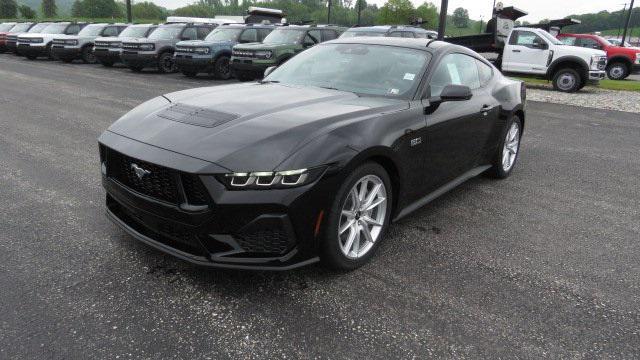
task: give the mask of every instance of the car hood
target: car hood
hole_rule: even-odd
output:
[[[178,46],[201,46],[210,47],[214,46],[229,45],[237,43],[233,41],[216,41],[196,40],[192,40],[190,41],[181,41],[175,45]]]
[[[564,55],[569,55],[582,56],[588,58],[594,55],[606,56],[606,52],[597,49],[593,49],[575,46],[568,45],[564,45],[557,48],[561,49]]]
[[[169,94],[141,105],[109,127],[109,131],[151,145],[218,164],[232,171],[274,170],[283,161],[310,141],[338,127],[377,116],[382,112],[397,111],[408,108],[408,101],[374,97],[359,97],[353,93],[312,87],[254,83],[191,89]],[[305,164],[312,166],[323,164]]]
[[[286,43],[278,44],[274,44],[254,43],[243,43],[245,44],[237,45],[235,47],[236,49],[253,50],[268,50],[275,49],[284,46],[296,45],[294,44],[284,44]]]
[[[67,40],[71,39],[78,40],[79,38],[79,36],[75,35],[71,35],[59,34],[54,36],[54,39],[58,39]]]

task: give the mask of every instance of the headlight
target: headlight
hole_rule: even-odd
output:
[[[606,58],[605,56],[597,55],[593,55],[591,56],[590,69],[593,70],[603,70],[606,65]]]
[[[216,175],[216,178],[224,184],[229,190],[254,190],[281,189],[290,188],[305,185],[316,181],[325,171],[327,167],[323,166],[309,169],[301,169],[273,172],[269,171],[261,172],[251,172],[223,174]]]
[[[640,53],[636,53],[636,63],[639,64],[640,64]]]
[[[272,51],[266,51],[257,51],[255,52],[255,56],[259,58],[269,59],[273,56]]]
[[[141,44],[139,47],[140,50],[150,51],[155,49],[155,45],[153,44]]]
[[[198,54],[209,54],[210,50],[209,48],[201,47],[197,47],[199,48],[195,48],[194,52]]]

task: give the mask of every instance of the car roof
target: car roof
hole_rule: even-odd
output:
[[[323,43],[323,44],[332,43],[345,43],[362,44],[381,45],[394,46],[424,50],[431,52],[440,52],[449,49],[455,49],[461,52],[472,54],[473,52],[468,48],[442,41],[424,38],[410,38],[388,37],[355,37],[351,38],[340,38]]]
[[[231,23],[227,23],[219,26],[218,28],[223,28],[221,27],[228,28],[266,28],[270,29],[275,27],[275,25],[271,24],[257,24],[259,23],[251,24]]]
[[[379,32],[384,33],[393,30],[415,32],[428,32],[425,29],[413,26],[401,25],[377,25],[379,26],[357,27],[353,27],[348,29],[347,31],[360,32],[360,31],[365,32]]]

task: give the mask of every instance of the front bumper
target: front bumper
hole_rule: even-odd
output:
[[[123,50],[120,55],[121,60],[126,66],[135,67],[154,67],[158,66],[158,55],[155,53],[147,53],[125,50]]]
[[[100,61],[116,62],[120,61],[120,50],[115,50],[99,48],[94,48],[93,55]]]
[[[80,58],[81,53],[81,49],[78,47],[66,47],[62,45],[53,45],[51,49],[53,56],[60,59],[67,60],[74,60]]]
[[[198,57],[193,55],[179,54],[175,54],[174,57],[177,67],[181,70],[199,71],[198,72],[207,70],[213,66],[212,62],[214,58],[210,57]]]
[[[631,71],[632,74],[636,74],[640,73],[640,63],[637,63],[633,65]]]
[[[17,53],[17,41],[13,41],[7,40],[6,45],[7,51]]]
[[[106,132],[99,139],[101,146],[101,158],[106,164],[102,179],[107,195],[107,215],[118,225],[134,237],[158,249],[195,264],[216,267],[261,270],[286,270],[310,264],[319,260],[317,253],[317,240],[322,233],[317,231],[317,224],[323,211],[329,208],[331,200],[326,194],[334,193],[339,183],[338,176],[326,176],[316,183],[301,187],[283,190],[229,191],[212,176],[193,175],[197,173],[214,173],[228,171],[214,164],[171,152]],[[126,157],[146,166],[165,166],[179,173],[179,181],[184,184],[184,176],[196,176],[202,183],[210,199],[206,207],[195,208],[161,201],[138,191],[120,181],[114,164],[119,164],[124,152]],[[192,197],[185,191],[185,200]]]
[[[589,73],[589,77],[588,82],[592,84],[597,83],[601,80],[605,79],[607,73],[603,70],[590,70]]]
[[[46,46],[42,45],[38,46],[34,46],[33,44],[23,44],[21,43],[17,45],[17,46],[19,54],[23,55],[24,56],[32,56],[39,57],[48,56]]]
[[[265,70],[269,67],[277,65],[275,62],[266,62],[262,60],[247,58],[232,57],[230,64],[232,71],[237,72],[242,72],[255,74],[259,77],[263,77]]]

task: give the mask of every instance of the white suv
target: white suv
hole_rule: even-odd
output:
[[[50,59],[53,59],[51,48],[53,39],[63,34],[68,35],[75,35],[79,33],[81,29],[85,27],[88,23],[62,22],[55,22],[57,23],[52,23],[43,29],[41,33],[28,33],[18,36],[17,45],[18,53],[27,57],[28,59],[33,60],[37,58],[46,56]]]
[[[88,63],[92,64],[98,62],[93,53],[94,40],[99,37],[110,37],[115,38],[128,26],[125,24],[109,24],[103,23],[101,24],[91,24],[85,27],[76,35],[60,35],[53,38],[52,51],[53,56],[65,62],[71,62],[77,59],[81,59],[84,63]]]

